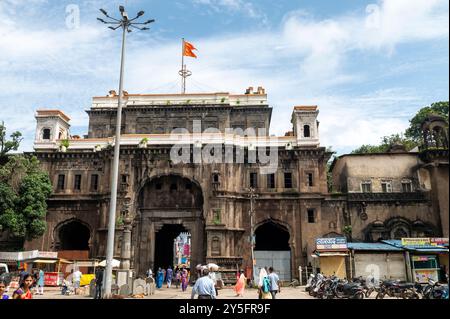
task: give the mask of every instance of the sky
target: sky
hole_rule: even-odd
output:
[[[121,34],[108,29],[95,18],[102,16],[98,9],[103,8],[115,16],[119,16],[118,5],[125,5],[130,15],[142,10],[146,11],[144,19],[155,19],[150,31],[131,32],[127,40],[125,88],[129,93],[176,93],[180,92],[181,37],[197,46],[198,59],[187,58],[187,66],[193,73],[187,84],[187,92],[228,92],[241,95],[248,86],[265,87],[273,113],[270,133],[279,136],[292,129],[291,114],[295,105],[319,105],[321,146],[331,147],[339,154],[347,153],[363,144],[378,144],[382,136],[403,132],[408,127],[409,119],[421,108],[436,101],[449,101],[449,4],[448,0],[223,0],[180,0],[176,1],[150,0],[0,0],[0,121],[4,121],[9,134],[18,129],[25,136],[19,151],[32,151],[35,131],[35,110],[40,109],[61,109],[71,117],[71,134],[87,135],[88,118],[85,110],[90,108],[92,97],[106,95],[112,89],[118,90]]]

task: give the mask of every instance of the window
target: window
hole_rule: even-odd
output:
[[[308,125],[304,125],[304,137],[310,137],[310,126]]]
[[[392,182],[390,181],[382,181],[381,184],[382,188],[382,192],[384,193],[388,193],[392,192]]]
[[[91,183],[90,187],[91,191],[96,191],[98,190],[98,186],[99,176],[100,175],[95,174],[91,175]]]
[[[313,174],[311,173],[307,173],[307,182],[309,187],[312,187],[313,185]]]
[[[257,188],[257,173],[253,172],[251,172],[250,175],[250,187],[253,188]]]
[[[292,173],[288,172],[287,172],[285,173],[284,174],[284,183],[285,188],[291,188],[293,187],[292,178]]]
[[[61,174],[59,176],[58,174],[57,190],[64,190],[65,188],[65,175]]]
[[[402,191],[405,192],[412,192],[412,182],[410,181],[402,181]]]
[[[315,210],[313,209],[308,209],[307,212],[308,223],[315,223]]]
[[[211,247],[211,255],[216,256],[220,256],[221,254],[220,240],[219,237],[214,237],[212,238]]]
[[[81,190],[81,175],[78,174],[74,176],[74,190],[79,190],[77,191]]]
[[[267,177],[267,188],[272,189],[276,188],[275,187],[275,174],[268,174]]]
[[[213,176],[213,183],[219,183],[219,174],[218,173],[214,173]]]
[[[365,181],[361,183],[361,191],[364,193],[371,193],[372,191],[372,185],[370,181]]]
[[[125,175],[121,175],[121,183],[123,184],[127,184],[128,178],[128,176],[124,174]]]
[[[47,128],[46,128],[44,129],[43,130],[43,134],[42,138],[45,140],[50,140],[51,134],[51,130]]]

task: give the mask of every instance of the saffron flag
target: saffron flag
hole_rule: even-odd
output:
[[[191,43],[184,41],[184,46],[183,55],[185,56],[194,57],[192,58],[197,58],[197,57],[193,52],[193,50],[197,50]]]

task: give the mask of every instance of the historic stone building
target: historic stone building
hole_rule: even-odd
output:
[[[255,254],[258,266],[274,265],[285,281],[298,276],[297,268],[309,264],[317,237],[343,235],[347,225],[353,225],[352,237],[364,240],[376,240],[378,236],[396,237],[406,234],[440,235],[443,219],[445,200],[436,208],[427,192],[415,191],[424,186],[433,189],[433,174],[441,176],[440,167],[446,165],[448,186],[448,161],[435,168],[433,158],[418,160],[419,153],[400,153],[386,154],[366,160],[356,156],[342,157],[334,163],[333,174],[335,185],[341,193],[329,194],[327,186],[327,162],[333,154],[320,145],[319,136],[318,107],[314,106],[295,106],[292,115],[292,131],[281,137],[270,136],[268,132],[272,111],[263,88],[249,88],[244,95],[231,95],[227,93],[155,95],[134,95],[126,93],[123,113],[115,253],[115,258],[122,259],[122,266],[142,274],[150,267],[167,267],[173,259],[173,240],[181,232],[189,232],[191,236],[191,265],[213,261],[232,273],[237,267],[251,270],[251,206],[254,212]],[[90,257],[104,258],[105,254],[110,193],[110,180],[118,95],[112,90],[108,96],[94,98],[89,111],[89,132],[83,138],[69,135],[69,116],[58,110],[38,110],[34,153],[49,173],[54,187],[54,192],[48,202],[48,230],[42,238],[26,243],[25,249],[56,250],[85,250]],[[360,179],[365,181],[373,176],[372,193],[360,188]],[[407,223],[405,227],[390,227],[389,219]],[[377,184],[387,177],[392,181],[389,189]],[[60,144],[67,136],[70,142],[67,148]],[[251,128],[261,129],[258,136],[253,136]],[[376,228],[379,222],[383,223],[383,230]],[[448,193],[447,189],[447,224],[448,229]]]

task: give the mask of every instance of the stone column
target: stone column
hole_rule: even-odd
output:
[[[127,215],[124,219],[124,224],[122,240],[121,253],[121,268],[125,270],[129,270],[130,269],[131,247],[131,238],[132,220],[133,219],[128,216]]]

